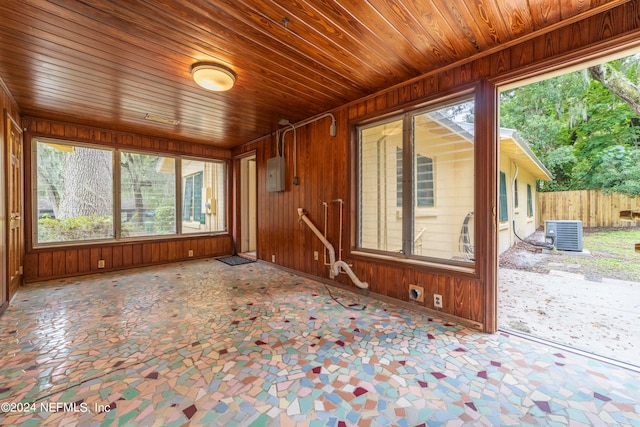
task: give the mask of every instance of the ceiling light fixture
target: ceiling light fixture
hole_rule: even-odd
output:
[[[219,64],[206,62],[199,62],[191,65],[191,73],[194,80],[198,85],[205,89],[215,91],[226,91],[232,88],[236,80],[236,74],[228,68]]]

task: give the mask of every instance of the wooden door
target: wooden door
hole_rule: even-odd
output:
[[[7,263],[7,244],[6,235],[8,226],[7,221],[7,206],[6,199],[7,189],[5,186],[5,179],[7,172],[5,161],[5,157],[7,152],[7,140],[5,137],[8,132],[5,132],[5,135],[0,136],[0,190],[2,194],[0,198],[0,298],[0,313],[5,309],[8,304],[9,298],[9,287],[8,276],[6,267]]]
[[[7,196],[9,225],[8,229],[7,244],[8,261],[7,263],[9,290],[9,299],[13,296],[22,282],[23,274],[23,259],[24,255],[23,240],[23,171],[22,132],[17,123],[7,116],[8,176],[7,184],[8,192]]]

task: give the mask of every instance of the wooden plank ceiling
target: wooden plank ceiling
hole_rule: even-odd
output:
[[[619,0],[187,0],[1,0],[0,11],[0,76],[24,114],[166,138],[231,148],[270,133],[282,118],[294,123],[448,65],[464,62],[521,40],[626,2]],[[229,92],[217,93],[201,90],[191,79],[190,66],[197,61],[213,61],[226,65],[237,74],[237,83]],[[179,120],[178,126],[155,123],[143,119],[148,113]]]

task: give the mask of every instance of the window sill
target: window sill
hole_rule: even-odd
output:
[[[73,241],[54,242],[35,244],[28,251],[49,250],[60,248],[77,248],[95,246],[115,246],[139,243],[165,241],[173,241],[205,236],[217,237],[229,235],[227,231],[199,231],[201,232],[184,233],[180,235],[175,234],[140,236],[121,237],[120,239],[113,238],[97,240]]]
[[[389,255],[353,250],[350,254],[363,258],[367,258],[373,260],[385,261],[409,266],[428,267],[470,274],[475,274],[476,270],[475,265],[467,267],[460,265],[447,264],[430,261],[426,261]]]
[[[507,230],[509,227],[509,223],[507,222],[503,222],[499,224],[499,230]]]

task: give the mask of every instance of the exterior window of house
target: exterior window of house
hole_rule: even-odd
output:
[[[418,154],[416,157],[416,163],[415,167],[416,175],[415,179],[416,185],[416,207],[434,207],[435,201],[434,194],[433,161],[431,158]],[[397,207],[402,207],[402,149],[398,147],[396,152],[397,158],[396,165],[397,177],[396,175],[397,198]]]
[[[147,238],[168,235],[220,232],[226,231],[226,164],[222,161],[202,160],[165,156],[139,151],[132,151],[47,139],[35,139],[33,145],[33,199],[34,203],[33,246],[134,238]],[[183,221],[175,221],[182,217]]]
[[[518,182],[516,178],[514,181],[514,208],[518,209]]]
[[[467,98],[460,102],[435,108],[419,109],[358,127],[358,202],[356,250],[360,252],[435,262],[444,264],[467,265],[473,261],[474,151],[473,99]],[[435,159],[437,159],[437,175],[435,169]]]
[[[527,213],[528,217],[533,217],[533,205],[532,192],[532,188],[530,184],[527,184]]]
[[[507,222],[509,218],[508,213],[507,189],[506,184],[506,176],[504,172],[500,172],[499,185],[499,222]]]
[[[201,171],[184,178],[183,203],[182,217],[183,221],[189,221],[196,222],[199,224],[205,224],[205,216],[203,211],[204,207],[202,202],[203,172]]]
[[[125,237],[163,235],[176,233],[175,178],[175,158],[122,151],[120,155],[121,189],[120,195],[121,227],[121,235]]]

